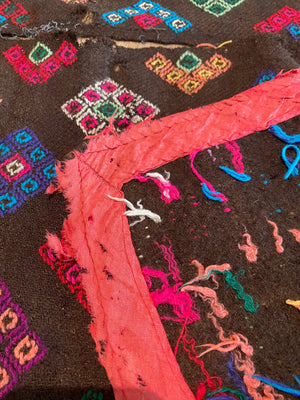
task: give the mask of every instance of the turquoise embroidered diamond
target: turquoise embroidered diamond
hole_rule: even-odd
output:
[[[108,100],[102,103],[99,103],[93,108],[96,113],[100,114],[103,119],[107,121],[112,117],[117,118],[123,111],[122,107],[119,106],[112,102]]]
[[[202,60],[197,57],[196,55],[189,51],[187,51],[183,53],[177,61],[177,66],[182,70],[189,72],[191,72],[198,68],[202,63]]]

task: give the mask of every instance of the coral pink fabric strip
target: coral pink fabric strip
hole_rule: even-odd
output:
[[[116,400],[191,400],[196,398],[185,382],[170,346],[158,314],[149,294],[132,242],[124,204],[110,199],[107,195],[123,198],[122,185],[134,177],[199,149],[203,149],[240,138],[248,134],[268,128],[272,124],[276,124],[300,114],[300,70],[293,70],[227,100],[153,121],[132,125],[122,136],[109,135],[109,128],[91,140],[84,154],[75,152],[75,158],[66,162],[64,169],[58,170],[58,183],[70,204],[70,214],[64,225],[65,240],[70,245],[69,252],[87,272],[81,276],[93,317],[90,330],[96,344],[100,362],[104,365],[114,389]]]

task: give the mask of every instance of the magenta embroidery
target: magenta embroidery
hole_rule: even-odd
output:
[[[45,82],[57,72],[63,65],[68,66],[75,62],[78,59],[76,55],[77,51],[75,47],[71,43],[64,41],[55,54],[46,46],[39,41],[30,53],[28,57],[22,47],[18,44],[12,47],[3,53],[6,58],[23,80],[30,85],[39,84]]]
[[[185,321],[189,324],[200,319],[198,310],[197,310],[193,301],[187,292],[177,291],[183,283],[180,277],[180,272],[177,266],[177,263],[174,257],[171,244],[168,238],[166,238],[169,242],[169,247],[155,243],[161,250],[165,259],[168,263],[169,274],[167,274],[162,271],[152,269],[148,267],[143,267],[142,271],[149,289],[150,290],[152,286],[151,278],[158,278],[161,283],[161,287],[149,293],[156,307],[161,304],[167,304],[171,305],[175,316],[165,315],[161,316],[162,319],[169,320],[176,322],[184,323]],[[168,276],[173,282],[171,285],[169,282]]]
[[[260,22],[253,27],[257,31],[265,33],[268,32],[277,33],[284,28],[291,34],[296,41],[300,38],[300,11],[297,11],[292,8],[288,6],[285,6],[279,10],[266,19]]]
[[[18,382],[18,378],[23,372],[28,370],[34,365],[38,363],[45,355],[47,350],[36,333],[30,330],[27,319],[22,310],[17,304],[13,303],[8,289],[4,282],[0,280],[0,342],[4,350],[0,354],[0,399],[14,387]]]
[[[80,275],[83,271],[79,266],[74,259],[69,260],[60,260],[49,247],[46,242],[39,250],[40,254],[45,262],[50,266],[52,270],[56,271],[57,274],[62,283],[65,284],[72,293],[75,294],[78,300],[88,312],[90,312],[90,308],[87,302],[86,293],[82,285]]]
[[[75,97],[66,102],[62,107],[63,112],[71,119],[75,119],[76,123],[86,135],[95,135],[109,125],[110,118],[112,119],[116,132],[120,133],[131,124],[141,122],[150,117],[159,113],[159,109],[141,96],[136,94],[108,78],[84,89]]]

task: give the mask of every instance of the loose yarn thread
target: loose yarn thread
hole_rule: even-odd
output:
[[[275,241],[276,251],[281,254],[282,253],[284,252],[284,249],[282,245],[283,241],[282,235],[281,237],[278,232],[278,228],[275,222],[271,221],[267,219],[267,222],[271,225],[272,225],[274,229],[273,230],[273,235],[275,239]]]
[[[300,309],[300,300],[296,301],[295,301],[288,299],[287,301],[286,299],[286,304],[291,305],[298,309],[299,311]]]
[[[299,143],[300,141],[300,134],[299,134],[292,136],[288,135],[277,125],[272,125],[267,129],[277,137],[283,141],[290,144],[297,143]]]
[[[248,393],[245,385],[244,382],[241,377],[237,372],[234,366],[234,358],[232,354],[230,352],[229,356],[229,360],[226,364],[226,365],[228,372],[228,376],[233,380],[235,385],[240,391],[247,400],[253,400],[252,398]]]
[[[128,225],[131,227],[135,225],[140,222],[144,221],[146,216],[152,220],[156,223],[160,223],[161,222],[161,218],[159,215],[152,212],[150,210],[144,209],[142,205],[140,200],[136,203],[139,208],[135,208],[133,204],[129,201],[123,198],[111,197],[113,196],[107,195],[110,199],[121,202],[125,203],[130,210],[126,211],[124,215],[132,217],[134,217],[138,216],[139,218],[140,219]]]
[[[241,151],[240,153],[240,148],[236,141],[229,141],[231,142],[226,142],[226,144],[225,145],[228,150],[232,152],[233,157],[232,158],[232,162],[234,166],[236,171],[240,174],[244,174],[244,165],[242,161],[242,157],[243,158]]]
[[[237,280],[238,275],[233,276],[231,272],[229,271],[224,271],[225,277],[225,279],[229,286],[230,286],[237,292],[237,296],[239,300],[244,300],[244,306],[245,310],[250,312],[253,313],[257,312],[258,308],[259,308],[259,304],[253,300],[253,299],[249,294],[245,293],[243,287]],[[239,275],[244,274],[244,271],[242,270]]]
[[[300,390],[294,389],[284,384],[278,382],[266,377],[257,375],[248,375],[251,376],[251,377],[267,384],[277,389],[285,392],[297,397],[300,397]]]
[[[235,179],[244,182],[246,182],[251,180],[251,177],[248,175],[239,173],[227,167],[223,166],[219,166],[219,168],[228,174]]]
[[[232,162],[235,168],[235,170],[231,170],[233,169],[227,167],[221,166],[219,168],[228,174],[235,179],[244,182],[251,180],[251,177],[245,174],[244,171],[244,165],[242,161],[242,154],[241,154],[239,145],[234,141],[230,142],[227,142],[225,145],[228,150],[232,152],[233,156],[232,158]]]
[[[296,229],[289,229],[291,230],[287,230],[291,233],[292,233],[292,234],[297,242],[300,243],[300,231]]]
[[[246,245],[245,243],[244,245],[238,244],[238,248],[242,251],[244,251],[247,259],[250,262],[256,262],[257,260],[258,249],[254,244],[252,241],[250,234],[246,233],[242,235],[244,236],[242,237],[246,238]]]
[[[170,183],[169,178],[170,180],[170,173],[166,171],[165,172],[166,177],[162,176],[161,174],[156,172],[150,173],[145,174],[145,177],[138,175],[135,177],[141,182],[145,182],[149,180],[152,180],[158,187],[161,194],[161,198],[164,202],[168,204],[170,203],[174,200],[178,200],[180,199],[180,195],[178,189]]]
[[[295,176],[297,176],[299,173],[297,166],[300,160],[300,150],[297,146],[293,145],[286,145],[282,150],[282,158],[285,164],[288,169],[284,177],[284,180],[288,179],[290,175]],[[295,160],[291,163],[287,157],[286,155],[286,151],[289,149],[294,149],[296,152],[296,156]]]
[[[200,181],[201,181],[202,185],[202,190],[206,197],[207,197],[212,200],[222,202],[226,202],[228,201],[227,197],[223,194],[219,192],[216,192],[216,191],[213,186],[200,175],[196,169],[194,165],[194,161],[196,156],[201,150],[196,150],[196,151],[190,154],[191,168],[193,172]]]
[[[192,291],[200,296],[204,301],[208,301],[209,302],[213,312],[217,317],[222,318],[226,317],[228,315],[228,311],[225,308],[223,304],[219,302],[215,290],[212,289],[208,287],[204,287],[188,285],[183,288],[182,288],[181,292],[190,291]]]
[[[192,260],[190,265],[193,265],[197,267],[198,271],[198,273],[196,277],[189,281],[183,284],[180,288],[181,291],[184,286],[190,285],[197,282],[201,280],[206,280],[210,278],[214,273],[214,272],[218,272],[221,273],[227,270],[230,270],[231,268],[230,264],[226,263],[221,265],[211,265],[207,267],[204,270],[204,266],[201,263],[196,260]]]

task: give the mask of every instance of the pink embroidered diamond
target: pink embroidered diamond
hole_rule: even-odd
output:
[[[3,163],[0,166],[0,174],[10,182],[14,180],[16,180],[31,170],[31,166],[18,154],[17,154],[12,157],[8,159]]]
[[[110,82],[107,82],[105,83],[100,86],[105,92],[109,93],[114,92],[117,88],[118,87]]]
[[[137,107],[136,112],[140,115],[144,117],[146,116],[150,116],[154,111],[154,109],[150,106],[145,103],[142,103]]]
[[[121,103],[121,104],[126,105],[133,101],[135,97],[130,94],[126,92],[123,92],[118,98]]]
[[[133,18],[136,23],[144,29],[146,30],[155,26],[163,22],[163,20],[148,13],[147,13],[140,15],[136,16]]]
[[[87,91],[84,94],[85,98],[91,102],[93,102],[97,101],[101,98],[100,94],[95,91],[91,89]]]
[[[94,129],[98,126],[98,122],[97,119],[90,115],[88,115],[82,119],[80,123],[84,128],[87,132],[88,131],[92,129]]]
[[[75,47],[70,43],[66,41],[64,41],[57,52],[55,54],[66,66],[70,65],[75,61],[77,60],[77,56],[76,55],[77,51]]]
[[[82,110],[83,106],[82,104],[75,100],[74,100],[70,102],[65,108],[71,116],[78,114],[81,110]]]

